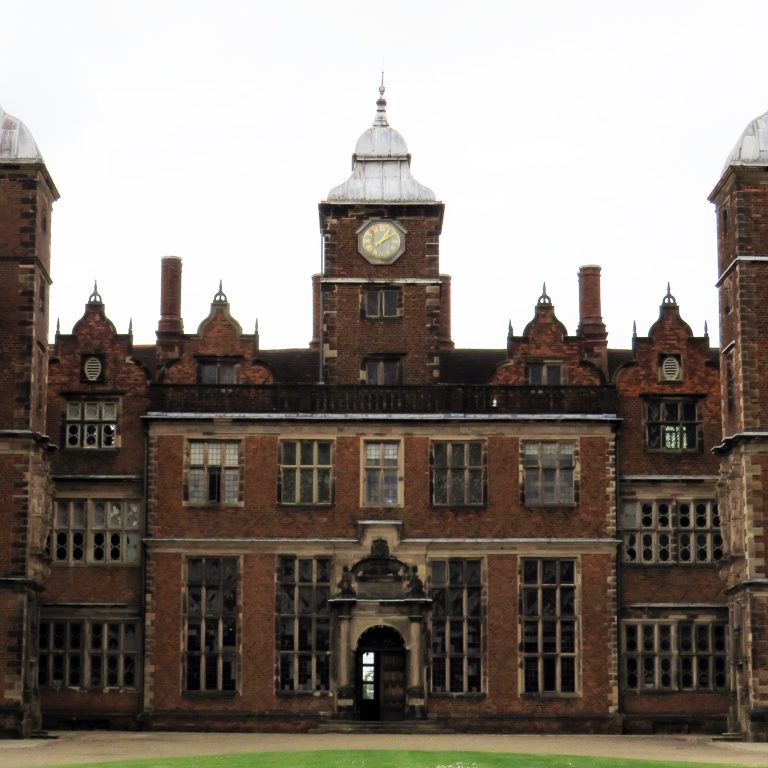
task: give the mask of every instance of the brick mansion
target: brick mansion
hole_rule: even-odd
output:
[[[450,277],[440,272],[439,247],[445,205],[412,176],[407,143],[389,124],[382,86],[373,123],[356,142],[351,176],[319,202],[323,269],[313,277],[313,335],[305,349],[261,350],[257,333],[244,333],[220,288],[196,329],[185,329],[181,316],[182,262],[176,256],[163,258],[156,344],[144,347],[116,330],[96,288],[72,330],[48,338],[51,216],[59,192],[25,123],[0,110],[0,732],[19,735],[54,726],[297,731],[376,721],[474,731],[629,733],[728,732],[768,741],[768,493],[768,322],[768,112],[750,123],[732,151],[710,197],[716,212],[719,261],[710,268],[719,290],[720,340],[693,334],[671,292],[661,297],[657,321],[625,349],[611,349],[601,312],[600,266],[581,266],[578,277],[579,324],[572,333],[559,321],[546,290],[536,299],[529,324],[500,349],[459,349],[451,339]]]

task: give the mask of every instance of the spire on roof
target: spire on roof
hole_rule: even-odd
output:
[[[92,292],[88,298],[88,304],[99,304],[103,303],[102,298],[98,291],[97,285],[97,281],[95,279],[94,283],[94,287]]]
[[[228,303],[228,299],[226,295],[223,291],[223,282],[220,278],[218,290],[213,299],[213,303],[220,304],[224,304]]]
[[[542,289],[542,293],[537,302],[537,306],[552,306],[552,301],[547,292],[546,288],[546,284],[544,281]]]
[[[382,70],[381,77],[381,83],[378,90],[380,95],[376,102],[377,106],[376,116],[374,122],[374,126],[380,126],[384,127],[388,126],[388,122],[386,112],[386,100],[384,97],[385,90],[384,81],[384,73]]]
[[[665,296],[662,301],[662,306],[676,307],[677,303],[675,297],[671,293],[670,284],[668,281],[667,286],[667,291]]]

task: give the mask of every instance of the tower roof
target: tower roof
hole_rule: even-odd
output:
[[[723,170],[723,174],[731,165],[744,166],[768,166],[768,111],[752,120],[747,126],[728,157]]]
[[[326,198],[332,202],[416,202],[435,201],[435,193],[430,189],[422,185],[410,174],[410,156],[403,136],[389,125],[386,112],[385,90],[382,78],[374,123],[358,139],[352,159],[352,174],[347,181],[331,190]]]
[[[9,161],[22,160],[43,162],[42,156],[31,133],[24,123],[9,114],[0,106],[0,161]]]

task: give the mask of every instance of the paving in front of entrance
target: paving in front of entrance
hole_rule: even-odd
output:
[[[339,734],[209,733],[76,731],[55,733],[56,739],[0,740],[0,765],[4,768],[37,768],[78,762],[89,763],[126,759],[193,756],[248,752],[341,749],[391,749],[473,751],[645,758],[662,761],[684,761],[768,767],[768,744],[712,740],[706,737],[672,736],[496,735]]]

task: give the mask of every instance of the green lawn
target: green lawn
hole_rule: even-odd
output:
[[[615,759],[594,757],[539,755],[473,752],[440,752],[385,750],[329,750],[316,751],[249,753],[212,756],[120,761],[92,764],[76,764],[76,768],[676,768],[701,768],[715,765],[710,763],[668,762],[619,758]],[[720,764],[719,768],[737,768]],[[67,768],[75,768],[75,764],[67,764]]]

